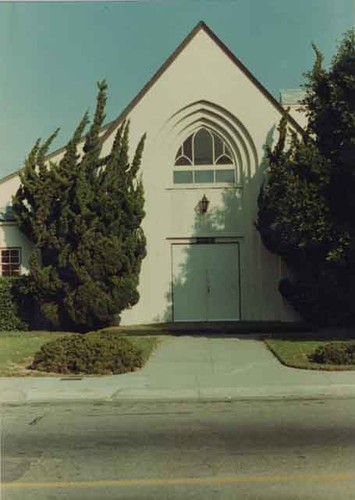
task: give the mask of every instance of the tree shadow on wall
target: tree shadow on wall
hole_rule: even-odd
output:
[[[244,219],[242,215],[243,210],[242,189],[223,189],[218,200],[215,195],[206,188],[205,192],[201,190],[199,199],[192,208],[194,212],[194,220],[192,230],[188,236],[189,240],[181,244],[177,242],[172,245],[171,250],[173,282],[169,291],[166,295],[166,299],[168,306],[161,320],[168,322],[178,319],[174,310],[174,296],[179,298],[181,304],[191,316],[191,320],[200,320],[208,317],[208,311],[203,309],[208,305],[200,300],[201,286],[208,285],[208,277],[203,276],[207,268],[213,264],[213,257],[207,246],[217,243],[229,242],[227,238],[235,238],[235,234],[242,234]],[[204,194],[209,202],[208,210],[203,214],[202,207],[202,198]],[[232,265],[235,270],[239,264],[237,253],[236,260]],[[200,280],[204,281],[203,285]]]
[[[156,320],[165,322],[180,321],[174,309],[174,298],[178,296],[190,319],[197,322],[204,318],[208,321],[209,313],[200,297],[204,269],[213,263],[217,256],[211,258],[207,250],[205,257],[202,250],[196,250],[204,245],[219,243],[236,243],[241,241],[248,232],[248,242],[252,233],[252,240],[256,241],[259,237],[255,225],[257,214],[257,199],[264,177],[267,166],[266,157],[266,147],[272,145],[274,126],[269,132],[265,140],[264,155],[252,175],[244,175],[242,181],[243,187],[236,187],[226,188],[220,191],[207,188],[199,190],[199,198],[191,208],[194,212],[194,220],[190,234],[186,234],[187,241],[173,243],[171,247],[172,271],[172,278],[170,290],[166,294],[167,307],[164,313]],[[230,263],[230,273],[236,273],[238,284],[238,304],[236,308],[236,316],[240,317],[241,309],[240,256],[240,246],[239,253],[235,251],[235,261]],[[210,202],[206,213],[201,213],[201,201],[204,194]],[[226,282],[230,281],[227,276]],[[249,250],[244,248],[244,252]]]

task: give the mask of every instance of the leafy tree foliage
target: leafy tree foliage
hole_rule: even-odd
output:
[[[316,58],[312,71],[307,74],[306,95],[303,102],[308,116],[308,127],[303,138],[288,130],[286,117],[281,120],[279,128],[279,139],[274,149],[267,148],[268,172],[267,184],[261,190],[258,201],[259,209],[257,227],[264,243],[269,250],[281,256],[288,266],[289,276],[281,281],[279,288],[282,294],[306,320],[321,324],[351,325],[355,320],[355,310],[353,305],[355,294],[355,70],[355,33],[352,29],[345,36],[328,70],[323,68],[321,54],[315,46]]]
[[[128,156],[129,144],[129,123],[124,123],[118,128],[110,153],[102,159],[102,143],[100,132],[105,117],[104,112],[108,87],[104,81],[99,84],[96,109],[93,121],[80,149],[83,134],[89,120],[87,112],[84,116],[67,145],[61,160],[56,163],[46,159],[47,152],[58,131],[42,144],[38,140],[30,153],[21,174],[21,185],[13,200],[13,207],[20,228],[35,246],[31,256],[27,293],[32,300],[34,309],[41,316],[47,319],[52,327],[86,331],[108,324],[126,308],[135,304],[140,299],[137,291],[141,262],[145,255],[145,238],[140,224],[144,216],[144,194],[139,172],[145,137],[140,140],[131,163]]]

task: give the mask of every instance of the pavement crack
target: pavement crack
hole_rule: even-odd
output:
[[[111,401],[115,400],[120,394],[122,392],[123,388],[121,388],[116,390],[109,396],[108,400]]]
[[[43,415],[41,415],[35,418],[30,422],[29,423],[28,425],[35,425],[44,417],[44,413]]]

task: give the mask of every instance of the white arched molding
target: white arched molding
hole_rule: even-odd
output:
[[[172,115],[164,125],[164,139],[165,143],[168,147],[170,154],[169,162],[173,170],[176,154],[179,148],[188,137],[202,128],[206,128],[213,132],[223,140],[231,151],[236,170],[236,186],[243,186],[254,173],[258,164],[258,159],[256,149],[250,134],[244,125],[231,113],[220,106],[204,100],[201,100],[190,104],[182,108]]]

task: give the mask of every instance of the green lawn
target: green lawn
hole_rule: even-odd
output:
[[[350,370],[355,370],[355,365],[329,365],[310,362],[307,356],[313,352],[319,346],[330,343],[343,343],[344,341],[337,340],[333,341],[329,339],[317,340],[308,340],[302,339],[298,340],[276,339],[264,339],[265,344],[278,359],[283,364],[290,367],[315,370],[339,371]]]
[[[53,374],[30,370],[27,368],[31,362],[34,355],[44,343],[66,335],[76,335],[74,334],[61,332],[35,331],[31,332],[0,332],[0,377],[25,376],[54,376],[58,377],[60,375],[53,373]],[[143,351],[145,362],[148,358],[158,342],[157,337],[142,337],[131,335],[130,340],[139,346]]]

